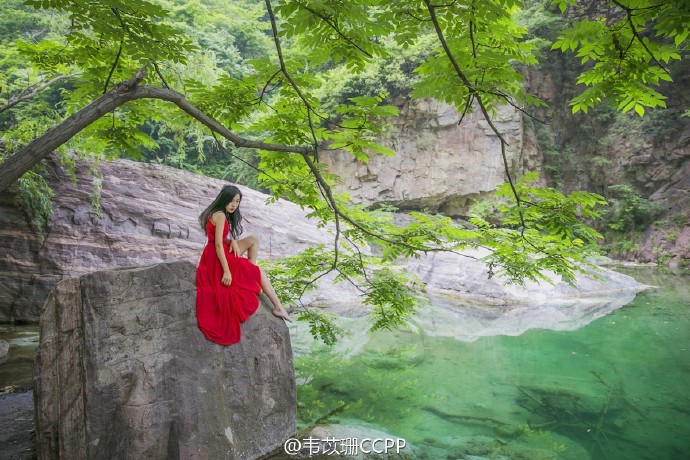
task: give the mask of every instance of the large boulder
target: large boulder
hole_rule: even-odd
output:
[[[195,312],[195,266],[187,260],[137,268],[101,271],[61,281],[50,294],[41,317],[41,338],[34,370],[37,450],[40,458],[89,459],[252,459],[267,454],[295,434],[296,391],[291,346],[287,325],[271,314],[264,298],[258,311],[242,326],[242,342],[231,346],[221,346],[206,340],[197,328]]]
[[[510,284],[506,277],[498,275],[490,276],[486,265],[481,259],[491,254],[486,250],[466,250],[458,253],[444,252],[428,253],[417,259],[409,259],[408,270],[425,283],[427,293],[452,299],[459,304],[473,303],[489,306],[508,307],[518,305],[536,306],[545,303],[554,304],[572,300],[596,297],[614,297],[628,293],[635,293],[649,287],[638,282],[631,277],[603,267],[588,269],[589,273],[576,273],[574,281],[571,285],[553,273],[545,272],[548,280],[540,282],[526,281],[524,285]]]

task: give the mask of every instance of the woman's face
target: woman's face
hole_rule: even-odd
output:
[[[238,194],[233,197],[233,199],[226,205],[225,209],[227,213],[232,213],[239,207],[240,203],[240,195]]]

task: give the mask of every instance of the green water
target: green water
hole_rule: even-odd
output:
[[[295,343],[300,429],[316,422],[358,426],[383,431],[414,445],[417,458],[442,459],[474,455],[481,458],[522,459],[690,459],[690,279],[644,272],[630,272],[645,283],[659,285],[660,289],[642,292],[630,303],[574,331],[529,330],[518,336],[481,337],[472,342],[409,332],[364,334],[365,323],[349,319],[343,324],[353,335],[333,349],[302,339],[305,332],[296,328],[291,334]]]
[[[0,324],[0,339],[4,340],[9,343],[10,347],[7,361],[0,365],[0,391],[7,386],[15,386],[29,389],[32,385],[32,369],[36,351],[39,341],[38,325],[34,324],[26,325],[20,325]]]

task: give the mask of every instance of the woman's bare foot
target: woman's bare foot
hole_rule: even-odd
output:
[[[273,315],[277,317],[283,318],[285,321],[292,322],[292,320],[289,316],[286,310],[282,307],[281,308],[277,308],[272,311]]]

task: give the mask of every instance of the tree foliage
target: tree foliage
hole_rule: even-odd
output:
[[[613,7],[605,17],[585,18],[576,22],[561,35],[553,45],[554,49],[574,51],[583,64],[592,64],[578,77],[578,82],[588,87],[571,101],[573,112],[586,111],[603,101],[607,101],[626,113],[632,109],[640,116],[644,115],[645,108],[666,107],[665,96],[655,89],[664,81],[673,81],[667,66],[672,61],[681,59],[681,54],[687,50],[690,33],[690,3],[683,0],[670,0],[662,2],[654,0],[611,0]],[[562,11],[569,5],[578,6],[573,0],[556,0]]]
[[[524,67],[536,64],[546,47],[528,35],[519,13],[526,7],[518,0],[396,0],[244,0],[237,4],[191,0],[25,0],[25,4],[36,9],[37,24],[54,14],[55,22],[42,37],[3,42],[0,69],[8,83],[1,94],[3,143],[0,177],[2,188],[48,153],[41,142],[73,126],[75,117],[87,121],[61,148],[108,158],[124,153],[196,168],[205,161],[209,146],[237,157],[239,148],[259,148],[260,162],[244,161],[257,169],[261,186],[304,207],[321,226],[333,228],[333,248],[313,249],[273,266],[272,274],[286,301],[298,304],[304,289],[326,273],[336,272],[336,279],[355,283],[364,295],[375,328],[397,327],[420,305],[414,284],[394,262],[426,252],[487,248],[489,272],[503,274],[513,282],[544,279],[548,269],[570,280],[584,265],[590,245],[600,236],[582,221],[596,217],[602,197],[581,191],[565,196],[556,190],[535,188],[513,177],[505,156],[506,141],[492,120],[497,107],[508,104],[525,113],[545,103],[527,92],[522,84]],[[475,215],[470,225],[459,226],[446,217],[417,213],[407,226],[394,225],[389,212],[350,205],[348,196],[332,191],[337,181],[318,159],[336,149],[350,152],[355,160],[367,162],[371,155],[394,153],[377,142],[389,119],[397,113],[390,96],[409,95],[415,98],[434,98],[452,105],[462,114],[477,109],[500,142],[507,182],[500,192],[502,201],[495,217]],[[577,20],[556,39],[553,49],[576,52],[588,66],[578,80],[588,87],[572,101],[574,111],[586,110],[602,100],[642,115],[645,107],[664,106],[663,96],[654,88],[670,78],[664,64],[679,59],[688,46],[688,6],[683,1],[612,0],[607,16]],[[329,317],[306,308],[301,311],[314,333],[331,343],[338,332]],[[558,1],[568,19],[579,6],[572,0]],[[372,256],[370,247],[378,247],[381,256]],[[36,27],[30,22],[15,27]],[[107,103],[106,114],[97,109]]]

